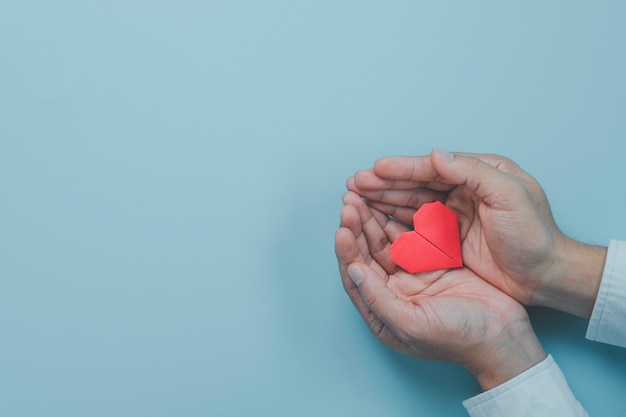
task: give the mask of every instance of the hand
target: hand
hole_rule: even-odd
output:
[[[336,253],[345,290],[374,335],[386,345],[409,355],[430,359],[455,362],[464,366],[475,376],[483,389],[493,388],[540,362],[546,356],[532,329],[525,309],[513,299],[495,288],[466,268],[410,274],[391,263],[390,246],[392,241],[407,228],[389,219],[387,215],[367,206],[358,195],[349,191],[344,197],[344,206],[341,212],[341,226],[336,234]]]
[[[523,304],[547,306],[584,317],[590,316],[598,289],[607,249],[582,244],[564,236],[555,224],[546,196],[538,182],[511,161],[500,156],[471,154],[451,154],[441,151],[433,151],[430,156],[385,158],[377,161],[373,169],[359,172],[348,181],[348,187],[368,200],[371,206],[410,225],[412,213],[424,203],[435,200],[442,201],[458,214],[460,227],[464,264],[478,275]]]

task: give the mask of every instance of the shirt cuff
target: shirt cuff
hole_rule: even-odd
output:
[[[512,379],[490,390],[464,401],[463,404],[471,417],[539,417],[552,416],[589,417],[586,412],[575,398],[562,373],[550,354],[546,359]]]
[[[587,339],[623,347],[626,347],[626,242],[611,240],[608,247],[607,256],[597,298],[592,313],[586,335]]]

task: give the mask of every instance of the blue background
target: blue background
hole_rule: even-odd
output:
[[[341,288],[332,245],[345,178],[383,155],[428,153],[433,148],[507,154],[539,179],[548,194],[559,226],[570,236],[590,243],[607,244],[609,238],[626,238],[624,159],[626,155],[626,7],[623,2],[553,1],[503,2],[361,1],[159,1],[149,0],[53,1],[29,0],[0,3],[0,416],[416,416],[463,416],[462,400],[479,392],[475,381],[457,366],[403,357],[379,345],[369,333]],[[535,308],[530,312],[541,340],[557,360],[579,399],[593,416],[616,417],[626,414],[626,351],[584,340],[586,321]]]

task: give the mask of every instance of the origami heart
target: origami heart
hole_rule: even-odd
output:
[[[392,261],[402,268],[411,273],[458,267],[462,267],[462,260],[457,215],[440,202],[425,203],[413,216],[414,231],[402,233],[391,246]]]

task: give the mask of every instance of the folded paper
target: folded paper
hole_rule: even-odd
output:
[[[402,233],[391,246],[392,261],[405,270],[412,273],[451,268],[462,267],[462,261],[457,214],[438,201],[424,204],[413,216],[414,231]]]

